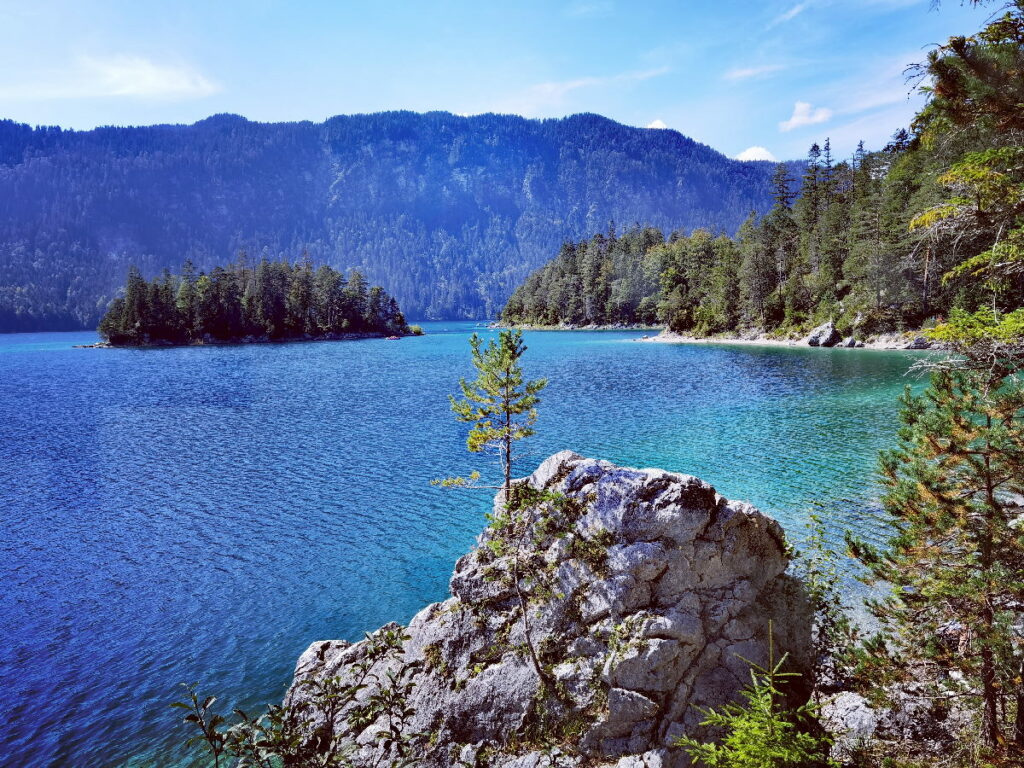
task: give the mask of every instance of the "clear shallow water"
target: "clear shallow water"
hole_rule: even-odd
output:
[[[68,766],[177,765],[184,732],[167,704],[178,696],[177,683],[197,681],[226,705],[252,707],[281,698],[297,657],[314,639],[354,638],[390,620],[406,621],[425,603],[445,598],[452,564],[471,545],[491,501],[484,495],[442,491],[428,485],[431,478],[487,466],[464,452],[464,430],[453,421],[446,400],[460,375],[469,376],[468,323],[427,323],[428,336],[417,339],[148,350],[82,350],[70,345],[95,340],[94,334],[29,334],[0,336],[0,621],[0,766]],[[550,378],[525,474],[543,457],[564,448],[630,465],[653,466],[699,475],[728,497],[751,500],[797,534],[810,509],[824,512],[837,536],[845,527],[870,533],[876,511],[875,455],[894,439],[896,401],[915,353],[627,343],[639,332],[528,333],[527,373]]]

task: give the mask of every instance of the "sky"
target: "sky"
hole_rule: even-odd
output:
[[[835,155],[850,155],[859,140],[877,149],[924,103],[903,70],[951,35],[975,32],[991,12],[947,0],[935,9],[932,0],[555,0],[247,0],[0,0],[0,119],[78,129],[107,125],[190,123],[216,113],[233,112],[258,121],[322,120],[333,115],[400,109],[471,114],[495,112],[543,118],[593,111],[632,126],[673,129],[740,159],[792,159],[804,157],[810,144],[830,136]]]

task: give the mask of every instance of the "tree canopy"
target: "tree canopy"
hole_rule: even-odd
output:
[[[219,341],[261,338],[280,340],[352,333],[406,334],[410,332],[397,302],[378,286],[369,287],[361,273],[354,270],[347,277],[325,265],[315,269],[308,258],[294,264],[286,261],[262,261],[252,268],[243,254],[234,264],[196,274],[191,262],[186,262],[179,277],[166,270],[151,281],[145,280],[137,267],[130,268],[123,296],[115,299],[99,324],[99,333],[113,345],[137,345],[157,343],[185,344],[213,340]]]

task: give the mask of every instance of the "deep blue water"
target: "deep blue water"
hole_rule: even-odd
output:
[[[178,696],[177,683],[198,682],[228,707],[280,700],[298,655],[315,639],[354,638],[390,620],[405,621],[425,603],[445,598],[452,564],[472,543],[491,501],[486,496],[432,488],[429,479],[488,466],[464,451],[464,427],[454,422],[446,401],[460,375],[470,376],[466,323],[428,323],[424,338],[149,350],[71,349],[71,344],[94,341],[94,334],[28,334],[0,336],[0,628],[0,766],[69,766],[176,765],[182,760],[183,727],[167,704]],[[894,439],[896,402],[914,353],[628,343],[637,332],[528,333],[527,373],[550,378],[528,467],[563,447],[625,464],[653,466],[700,475],[729,497],[749,499],[797,533],[810,508],[825,512],[833,529],[872,530],[878,492],[874,474],[876,452]]]

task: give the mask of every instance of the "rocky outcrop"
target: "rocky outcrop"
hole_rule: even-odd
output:
[[[923,685],[912,683],[887,689],[888,705],[875,708],[864,696],[854,692],[844,691],[825,698],[820,711],[820,724],[835,738],[831,756],[844,766],[863,765],[856,758],[867,749],[878,755],[892,758],[904,757],[916,765],[941,764],[943,758],[956,753],[963,734],[971,728],[972,715],[958,696],[940,697]]]
[[[703,707],[717,707],[733,699],[750,678],[747,660],[764,664],[770,625],[777,652],[789,651],[794,669],[805,670],[810,618],[799,586],[786,574],[787,550],[781,526],[746,503],[728,501],[695,477],[648,469],[628,469],[563,451],[547,459],[532,476],[517,485],[518,511],[506,511],[499,494],[492,523],[479,538],[477,547],[458,561],[451,582],[452,598],[422,609],[404,630],[392,624],[361,643],[316,642],[300,657],[288,704],[302,704],[323,681],[363,686],[344,710],[330,714],[335,730],[347,730],[358,765],[397,765],[403,749],[419,767],[442,768],[459,765],[528,768],[551,765],[669,768],[686,765],[685,754],[671,745],[682,734],[710,738],[701,725]],[[373,638],[387,632],[401,639],[390,656],[373,655]],[[400,706],[387,711],[366,704],[385,700],[398,691]],[[322,735],[324,715],[309,727]]]
[[[930,349],[934,347],[931,340],[923,336],[917,336],[904,346],[905,349],[914,350]]]
[[[814,329],[807,338],[807,345],[815,347],[832,347],[839,343],[843,338],[832,322],[828,322]]]

